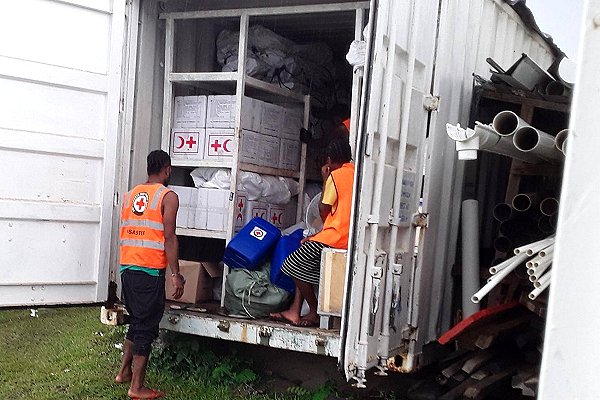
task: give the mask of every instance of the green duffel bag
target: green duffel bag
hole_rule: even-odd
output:
[[[266,263],[261,269],[253,271],[242,269],[232,269],[227,276],[226,281],[226,289],[224,305],[230,316],[249,318],[261,318],[269,316],[269,314],[282,311],[288,308],[293,297],[289,292],[270,283],[270,264]]]

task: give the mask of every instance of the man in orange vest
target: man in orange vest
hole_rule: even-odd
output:
[[[317,313],[317,299],[314,292],[313,285],[319,285],[321,253],[325,247],[341,249],[347,249],[352,205],[352,197],[354,174],[354,165],[351,161],[351,149],[347,137],[333,139],[326,148],[327,161],[322,168],[323,188],[321,202],[319,206],[320,215],[324,222],[322,230],[313,236],[305,238],[301,247],[286,258],[282,267],[282,272],[293,278],[296,286],[294,301],[289,309],[280,313],[271,314],[271,318],[287,322],[300,326],[317,326],[319,322],[319,317]],[[308,303],[310,310],[308,314],[301,318],[300,312],[304,299]]]
[[[180,298],[183,293],[185,279],[180,275],[178,260],[178,242],[175,230],[179,201],[177,195],[166,187],[171,174],[171,161],[169,155],[160,149],[150,153],[147,158],[147,167],[148,179],[146,183],[138,185],[125,195],[121,213],[120,240],[120,268],[123,299],[130,318],[130,322],[123,349],[122,366],[115,379],[117,383],[131,382],[127,395],[133,399],[154,399],[163,397],[165,393],[144,387],[144,378],[153,340],[158,337],[159,323],[163,316],[165,304],[165,269],[170,265],[172,282],[175,289],[174,298]]]

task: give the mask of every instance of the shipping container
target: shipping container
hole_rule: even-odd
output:
[[[357,167],[351,233],[341,320],[331,329],[301,328],[264,320],[242,320],[218,314],[220,303],[213,303],[203,312],[167,309],[160,327],[173,331],[335,357],[346,376],[364,387],[367,369],[414,371],[431,361],[426,346],[453,325],[453,278],[465,168],[457,159],[453,141],[446,136],[446,123],[469,126],[474,74],[489,77],[488,57],[507,67],[525,53],[546,70],[555,60],[554,48],[503,0],[429,0],[356,2],[307,0],[225,1],[170,1],[140,0],[56,1],[22,0],[6,2],[1,34],[12,39],[0,43],[0,77],[2,120],[0,131],[0,162],[8,174],[0,192],[0,240],[5,244],[0,261],[7,267],[0,281],[0,307],[101,303],[118,290],[118,212],[123,194],[146,177],[146,154],[154,149],[172,150],[174,96],[205,96],[208,110],[213,95],[234,95],[235,115],[220,120],[224,125],[206,127],[242,143],[242,129],[252,129],[252,119],[243,113],[245,97],[282,107],[292,104],[304,114],[304,124],[308,127],[310,113],[319,100],[318,92],[300,93],[246,75],[246,56],[239,57],[240,71],[223,72],[216,62],[216,38],[223,29],[241,32],[238,47],[245,50],[248,28],[259,24],[297,43],[325,42],[342,61],[353,39],[367,42],[366,66],[352,69],[348,64],[340,81],[351,110],[351,138]],[[301,218],[305,180],[311,180],[306,145],[302,146],[299,169],[281,168],[280,151],[272,150],[271,166],[239,161],[237,147],[228,161],[220,153],[212,160],[174,162],[177,185],[191,186],[188,172],[195,166],[229,168],[232,176],[229,199],[233,211],[238,172],[244,170],[295,178],[300,184],[296,218]],[[178,228],[183,253],[195,257],[202,251],[215,257],[237,229],[234,215],[232,211],[218,230]]]

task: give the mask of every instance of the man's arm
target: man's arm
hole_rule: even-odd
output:
[[[172,282],[175,289],[173,296],[176,299],[180,298],[183,294],[184,286],[184,278],[179,274],[178,253],[178,240],[176,234],[176,219],[179,206],[178,196],[173,192],[169,192],[164,196],[162,206],[164,231],[165,239],[165,250],[169,266],[172,272]]]

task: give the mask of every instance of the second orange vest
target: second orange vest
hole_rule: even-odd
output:
[[[321,231],[309,239],[339,249],[347,249],[352,205],[352,197],[354,174],[354,164],[350,163],[345,163],[339,168],[331,172],[331,176],[337,192],[337,205],[335,211],[329,214],[325,220],[322,231]]]

